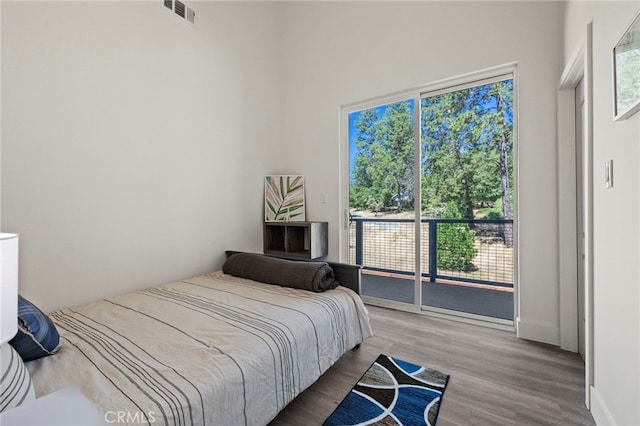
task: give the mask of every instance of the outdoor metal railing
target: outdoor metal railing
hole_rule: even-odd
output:
[[[421,219],[420,233],[421,275],[434,281],[438,278],[492,285],[513,287],[514,275],[513,220],[486,220],[442,219]],[[368,269],[403,274],[414,275],[416,246],[415,239],[416,233],[413,219],[394,219],[351,217],[350,224],[350,261]]]

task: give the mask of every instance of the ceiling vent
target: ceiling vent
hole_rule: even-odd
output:
[[[187,6],[179,0],[162,0],[165,7],[172,11],[178,16],[186,21],[190,24],[195,27],[196,23],[196,14],[195,10]]]
[[[195,17],[196,15],[194,10],[188,7],[186,9],[186,17],[187,21],[194,25],[195,25]]]
[[[179,16],[183,18],[185,18],[185,7],[184,3],[180,2],[179,0],[175,0],[174,5],[174,12]]]

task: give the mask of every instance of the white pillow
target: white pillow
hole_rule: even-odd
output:
[[[35,399],[35,391],[28,371],[20,355],[14,350],[12,346],[7,343],[0,346],[0,412],[16,407],[25,402]]]

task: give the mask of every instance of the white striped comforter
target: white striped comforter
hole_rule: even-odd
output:
[[[68,385],[75,385],[105,413],[107,421],[120,420],[135,424],[145,420],[152,424],[201,425],[265,425],[301,391],[310,385],[345,353],[371,335],[367,311],[359,297],[352,291],[342,287],[323,293],[316,293],[259,283],[216,272],[75,308],[55,312],[50,315],[62,336],[62,347],[56,355],[28,363],[38,397]]]

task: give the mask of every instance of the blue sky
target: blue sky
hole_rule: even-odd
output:
[[[353,162],[357,152],[356,147],[356,139],[358,132],[355,126],[355,122],[364,110],[349,113],[349,159],[350,175],[353,168]],[[381,105],[373,108],[377,109],[377,115],[380,120],[383,117],[387,107],[390,104]],[[484,107],[489,108],[495,108],[495,101],[491,101]],[[412,99],[408,99],[409,107],[412,112],[414,107]],[[511,110],[507,118],[513,123],[513,111]],[[487,89],[490,85],[486,85]],[[510,84],[513,84],[512,80]]]
[[[361,110],[349,114],[349,166],[350,174],[353,167],[353,162],[355,157],[356,151],[356,139],[358,132],[355,126],[356,121],[360,115],[365,110]],[[386,109],[389,104],[384,104],[371,109],[376,109],[378,118],[380,119],[384,116]],[[409,107],[411,112],[413,112],[413,103],[410,99],[405,102],[409,102]]]

